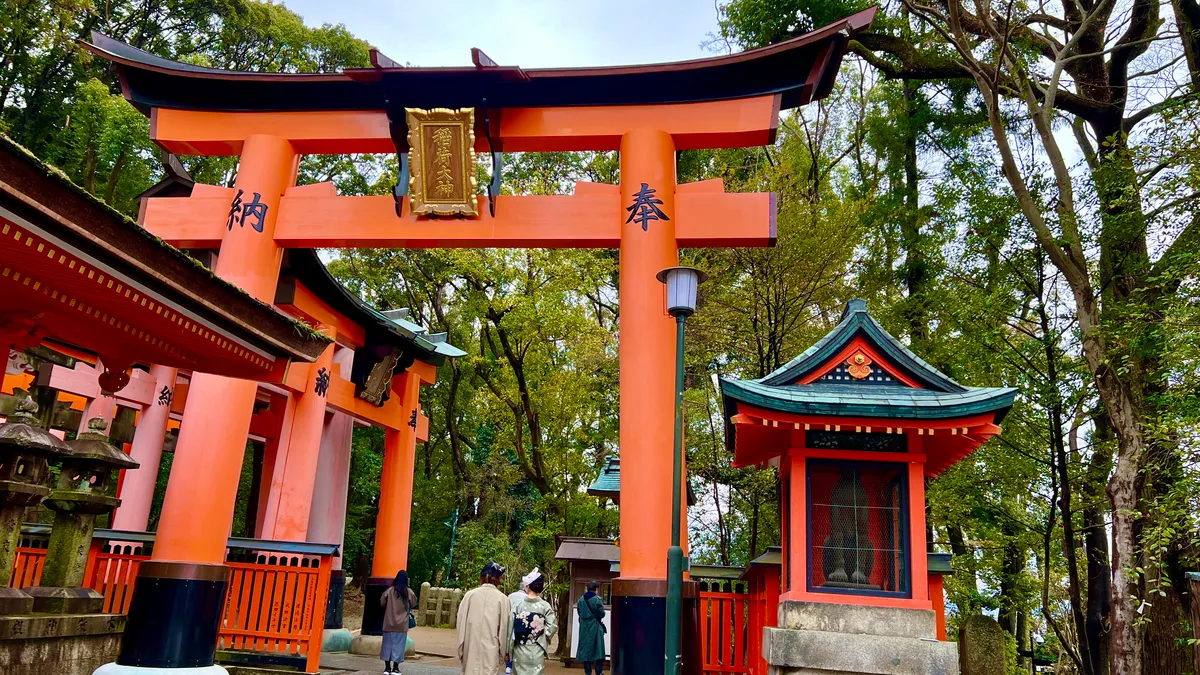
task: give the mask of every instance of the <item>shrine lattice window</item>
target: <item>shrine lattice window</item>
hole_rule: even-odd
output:
[[[807,473],[808,563],[808,591],[903,597],[911,596],[909,556],[906,467],[901,464],[821,461],[809,460]]]

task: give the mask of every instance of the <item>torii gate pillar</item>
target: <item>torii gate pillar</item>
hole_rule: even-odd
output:
[[[661,672],[662,649],[647,649],[646,644],[662,645],[665,639],[666,552],[671,540],[671,505],[672,455],[665,450],[673,444],[675,337],[674,320],[665,312],[664,289],[655,276],[660,270],[678,265],[675,200],[676,184],[676,145],[670,133],[654,129],[634,129],[623,135],[620,147],[621,204],[636,204],[638,192],[653,188],[663,219],[640,221],[622,209],[619,282],[620,326],[619,368],[622,385],[620,399],[620,453],[622,465],[622,493],[629,496],[620,512],[621,573],[612,585],[613,629],[611,644],[614,673],[624,674]],[[685,623],[692,623],[696,610],[694,584],[688,584],[684,611]]]
[[[223,563],[258,382],[196,372],[190,383],[187,407],[166,492],[152,560],[141,565],[117,662],[101,667],[96,673],[128,673],[129,669],[188,668],[191,672],[224,675],[224,669],[214,665],[215,648],[227,589],[229,569]],[[288,139],[257,134],[245,140],[235,187],[244,191],[247,203],[257,196],[265,207],[260,230],[250,222],[225,228],[214,273],[268,304],[273,299],[283,252],[272,235],[282,193],[294,183],[300,157]]]

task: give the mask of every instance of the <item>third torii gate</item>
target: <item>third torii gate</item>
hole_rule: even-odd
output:
[[[240,156],[234,188],[196,184],[189,198],[145,199],[140,219],[145,228],[182,249],[217,249],[214,272],[262,301],[272,301],[284,249],[304,247],[608,247],[620,249],[620,447],[626,508],[621,512],[621,577],[614,582],[614,673],[639,674],[661,670],[672,466],[674,329],[655,273],[678,264],[679,247],[769,246],[776,236],[774,194],[726,194],[720,180],[676,184],[676,152],[688,149],[760,146],[774,141],[780,111],[806,104],[829,93],[850,35],[870,25],[874,8],[786,42],[743,53],[669,64],[604,68],[528,70],[497,65],[476,49],[466,68],[404,68],[373,51],[373,67],[334,74],[277,74],[234,72],[170,62],[95,33],[86,48],[117,65],[126,98],[150,116],[153,141],[171,153]],[[165,505],[150,577],[139,576],[138,589],[154,583],[161,606],[154,607],[154,621],[175,624],[180,631],[217,621],[218,606],[177,601],[210,581],[220,583],[228,524],[208,515],[230,509]],[[197,374],[192,381],[188,406],[204,406],[211,426],[182,429],[171,479],[209,487],[214,499],[231,499],[256,389],[254,382]],[[332,184],[295,185],[301,154],[400,153],[406,170],[409,149],[426,151],[413,165],[414,184],[444,178],[471,186],[473,150],[492,153],[494,172],[486,197],[464,188],[453,219],[431,217],[423,202],[432,201],[428,186],[409,195],[403,178],[395,196],[339,196]],[[572,196],[498,196],[502,152],[620,151],[620,185],[578,183]],[[420,116],[470,112],[457,118],[466,133],[455,150],[449,132],[419,126]],[[125,644],[117,666],[137,673],[137,646]],[[183,654],[170,667],[212,666],[203,654]],[[132,611],[150,611],[143,602]]]

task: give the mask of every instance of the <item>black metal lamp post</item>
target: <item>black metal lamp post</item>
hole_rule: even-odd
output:
[[[681,657],[681,639],[682,593],[684,558],[681,545],[683,405],[684,379],[684,328],[686,318],[696,311],[697,286],[708,278],[698,269],[686,267],[673,267],[661,271],[655,277],[666,286],[667,311],[677,319],[675,410],[672,492],[672,516],[671,545],[668,549],[665,660],[664,675],[675,675],[679,673]]]

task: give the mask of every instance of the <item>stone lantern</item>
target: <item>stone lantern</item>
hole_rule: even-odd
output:
[[[96,516],[114,510],[121,500],[106,493],[115,469],[136,469],[139,464],[110,443],[104,432],[108,424],[102,418],[94,418],[88,424],[89,431],[80,434],[77,439],[66,443],[70,452],[63,459],[58,481],[44,503],[56,513],[40,585],[24,590],[34,597],[34,611],[72,614],[100,612],[103,605],[103,596],[93,590],[82,587]]]
[[[29,613],[34,602],[30,595],[16,588],[9,588],[16,552],[19,542],[22,517],[27,507],[40,503],[49,494],[49,488],[44,485],[48,474],[48,460],[61,457],[69,453],[67,446],[40,426],[36,416],[38,406],[25,392],[18,392],[14,411],[0,427],[0,615]]]

